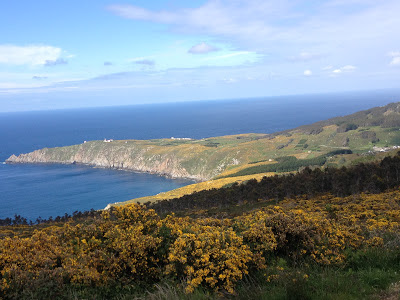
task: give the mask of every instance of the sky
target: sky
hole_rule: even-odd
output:
[[[392,88],[399,88],[400,76],[400,0],[314,0],[218,0],[164,1],[72,0],[65,1],[35,0],[2,0],[0,8],[0,112],[151,103],[240,98]]]

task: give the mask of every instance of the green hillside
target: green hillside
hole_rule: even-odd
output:
[[[207,180],[220,176],[225,176],[224,171],[234,175],[236,168],[253,167],[254,172],[254,164],[264,165],[273,162],[279,163],[274,167],[260,168],[259,173],[266,172],[279,172],[294,171],[306,165],[339,165],[344,163],[334,159],[342,150],[349,150],[357,154],[365,153],[369,151],[376,152],[388,150],[384,148],[400,145],[400,103],[393,103],[386,106],[371,109],[346,116],[323,121],[274,134],[244,134],[209,138],[197,140],[191,139],[123,140],[109,142],[99,141],[94,141],[72,146],[38,150],[28,154],[10,157],[7,161],[16,163],[20,162],[37,163],[79,163],[102,167],[124,169],[154,173],[174,177],[185,177],[200,180]],[[249,175],[248,171],[238,175]],[[286,167],[281,166],[286,163]],[[291,161],[292,165],[288,167]]]
[[[190,194],[191,192],[221,187],[220,179],[231,179],[230,182],[248,180],[253,178],[260,180],[258,174],[292,172],[308,166],[328,167],[336,167],[347,166],[361,162],[367,162],[381,159],[385,156],[396,151],[397,147],[400,143],[400,127],[396,127],[400,123],[399,103],[393,103],[386,106],[371,109],[343,117],[339,117],[324,121],[269,135],[253,134],[219,137],[207,139],[208,143],[213,144],[213,150],[220,153],[232,153],[236,151],[238,158],[240,155],[240,163],[236,165],[229,165],[218,175],[205,184],[193,184],[190,189],[183,188],[159,195],[142,198],[116,204],[121,205],[125,203],[155,201]]]

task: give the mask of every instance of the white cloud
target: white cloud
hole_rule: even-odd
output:
[[[400,56],[396,57],[393,57],[392,61],[391,59],[390,65],[400,65]]]
[[[165,23],[173,23],[177,16],[173,13],[167,12],[153,12],[149,10],[139,7],[131,5],[110,5],[108,9],[120,16],[125,18],[132,19],[158,22]]]
[[[358,68],[352,65],[346,65],[342,67],[334,70],[332,71],[334,74],[338,74],[342,73],[347,72],[347,73],[355,71]]]
[[[393,51],[389,53],[389,56],[394,57],[400,56],[400,52],[398,51]]]
[[[216,51],[219,49],[215,47],[205,43],[206,42],[202,42],[202,43],[196,45],[192,47],[188,50],[188,53],[197,54],[205,54],[211,52]]]
[[[118,15],[125,18],[144,21],[148,21],[167,24],[172,26],[176,31],[201,33],[227,37],[236,37],[253,40],[261,36],[267,36],[271,29],[266,20],[270,17],[281,15],[286,9],[280,8],[286,6],[283,2],[278,4],[272,1],[251,0],[245,1],[217,1],[211,0],[200,6],[195,8],[166,11],[154,11],[131,5],[112,5],[108,7],[109,10]]]
[[[0,46],[0,64],[19,65],[30,65],[34,66],[39,65],[46,65],[50,61],[55,61],[59,60],[62,52],[62,49],[56,47],[48,46],[37,46],[33,45],[29,46],[2,45]]]
[[[321,54],[315,53],[305,52],[301,52],[301,53],[295,56],[293,56],[289,57],[289,60],[295,62],[304,62],[313,60],[321,58]]]
[[[311,76],[312,75],[312,71],[310,70],[305,70],[303,74],[306,76]]]
[[[389,56],[392,57],[390,64],[390,65],[395,66],[396,66],[400,65],[400,52],[391,52],[390,51]]]
[[[114,5],[107,7],[110,11],[122,17],[136,20],[156,22],[169,25],[172,29],[178,32],[204,34],[217,37],[238,45],[249,50],[268,51],[285,46],[275,43],[280,41],[288,46],[305,47],[313,47],[319,54],[334,50],[339,45],[345,45],[346,50],[350,47],[360,49],[360,40],[367,45],[377,47],[377,40],[384,42],[393,41],[393,36],[397,36],[397,30],[400,26],[400,19],[398,15],[400,4],[399,0],[376,1],[358,0],[355,6],[354,0],[344,1],[338,6],[337,0],[317,1],[313,2],[284,0],[280,1],[266,0],[209,0],[201,6],[171,10],[151,10],[131,5]],[[313,59],[314,54],[305,52],[296,59]],[[304,7],[310,8],[304,11]]]
[[[353,71],[357,68],[355,66],[351,65],[347,65],[343,67],[340,69],[343,71]]]

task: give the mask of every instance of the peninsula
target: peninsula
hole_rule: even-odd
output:
[[[283,158],[290,157],[297,162],[293,165],[300,167],[306,165],[340,164],[339,160],[332,159],[332,154],[380,152],[389,150],[400,145],[400,103],[392,103],[383,107],[379,107],[363,111],[350,115],[331,119],[272,134],[265,134],[255,133],[207,138],[198,140],[187,138],[172,138],[148,140],[111,140],[89,141],[76,145],[53,148],[45,148],[25,154],[13,155],[6,160],[7,163],[44,163],[83,164],[97,167],[112,168],[157,174],[175,178],[188,178],[201,181],[237,173],[241,170],[280,163]]]

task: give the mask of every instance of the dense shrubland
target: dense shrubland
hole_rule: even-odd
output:
[[[389,288],[388,293],[396,293],[396,285],[389,285],[400,280],[400,193],[397,189],[399,184],[400,156],[386,158],[378,163],[363,164],[349,168],[318,170],[306,169],[296,175],[267,178],[208,192],[207,197],[192,196],[190,207],[177,199],[154,204],[152,209],[136,204],[112,208],[102,212],[81,214],[60,220],[50,220],[45,224],[4,226],[0,228],[0,298],[9,299],[40,298],[130,299],[134,297],[154,299],[236,297],[251,299],[257,298],[288,299],[363,299]],[[236,207],[241,212],[229,215],[223,207]],[[221,209],[212,217],[206,217],[207,209]],[[183,216],[186,207],[198,217]],[[256,203],[258,208],[245,211],[248,203]],[[174,209],[180,216],[173,214]]]
[[[29,237],[21,237],[11,231],[0,242],[0,292],[3,298],[28,298],[40,294],[43,298],[56,297],[62,298],[70,288],[108,289],[107,294],[133,286],[146,286],[150,288],[151,284],[169,281],[172,285],[181,284],[185,293],[191,293],[200,288],[216,295],[235,295],[237,287],[253,276],[257,276],[263,285],[274,284],[285,278],[308,280],[307,266],[327,267],[335,269],[345,268],[358,255],[374,250],[390,256],[396,268],[400,268],[400,191],[393,191],[379,194],[363,194],[343,198],[327,195],[309,199],[302,197],[284,200],[277,205],[271,205],[230,219],[177,217],[171,214],[162,219],[153,210],[134,204],[112,209],[78,224],[66,223],[62,225],[56,224],[33,232]]]

